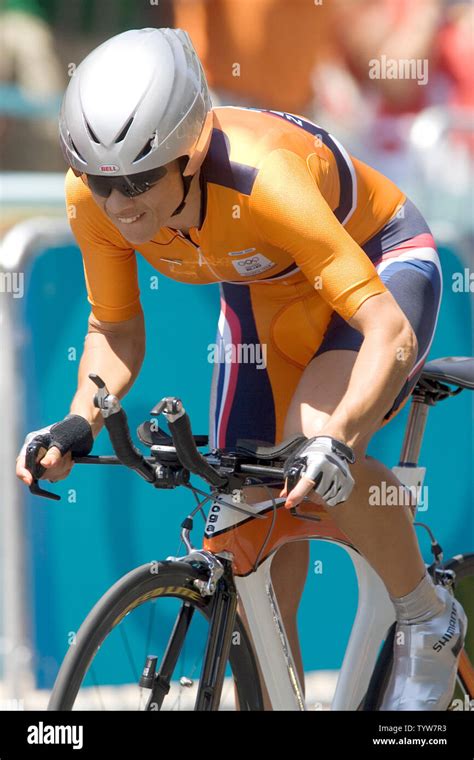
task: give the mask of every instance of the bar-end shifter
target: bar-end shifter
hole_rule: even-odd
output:
[[[94,396],[94,406],[100,409],[103,417],[106,418],[115,413],[119,412],[121,408],[120,402],[117,396],[110,394],[102,378],[96,374],[90,372],[89,378],[94,382],[98,389]]]

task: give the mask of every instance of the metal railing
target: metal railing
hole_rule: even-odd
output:
[[[32,603],[29,579],[28,554],[26,543],[25,495],[14,471],[14,463],[22,442],[20,438],[27,391],[27,378],[22,377],[20,366],[23,324],[19,300],[8,288],[2,287],[0,295],[0,414],[1,418],[0,453],[0,527],[0,575],[2,595],[0,601],[0,678],[3,692],[2,701],[21,700],[34,686],[31,608]],[[34,259],[47,249],[73,243],[73,237],[66,221],[43,217],[26,220],[13,227],[5,236],[0,246],[0,274],[3,286],[13,274],[24,274]]]

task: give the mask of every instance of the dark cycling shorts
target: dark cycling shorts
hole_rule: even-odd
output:
[[[209,425],[211,446],[232,448],[238,438],[249,438],[274,443],[281,442],[286,414],[293,395],[305,368],[313,358],[327,351],[339,349],[358,351],[363,341],[361,333],[351,327],[337,312],[333,312],[323,336],[319,340],[311,317],[312,299],[287,298],[280,286],[262,287],[221,283],[221,308],[216,341],[221,350],[214,369],[211,392]],[[418,341],[417,359],[404,386],[385,415],[384,425],[397,413],[408,399],[420,375],[434,336],[442,293],[442,272],[434,240],[428,226],[415,206],[408,199],[396,217],[362,247],[375,266],[382,280],[408,318]]]

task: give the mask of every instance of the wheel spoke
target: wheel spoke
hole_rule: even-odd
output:
[[[201,597],[194,591],[190,575],[196,577],[194,566],[184,569],[171,563],[163,568],[163,573],[151,583],[147,566],[121,578],[122,587],[110,589],[91,611],[81,627],[76,647],[70,649],[57,677],[49,703],[49,710],[95,709],[104,710],[167,710],[194,709],[201,682],[213,617],[212,599]],[[232,670],[242,695],[244,709],[261,709],[262,697],[257,687],[258,679],[256,660],[249,643],[245,638],[237,656],[234,651]],[[155,677],[146,682],[153,688],[140,685],[144,662],[150,655],[157,656]],[[218,710],[217,700],[211,709]]]
[[[93,682],[95,691],[97,695],[100,706],[102,711],[106,711],[106,708],[103,702],[99,683],[96,676],[95,669],[92,663],[89,672],[90,677]]]
[[[128,660],[130,665],[135,683],[138,684],[140,676],[139,676],[134,662],[132,653],[128,639],[124,630],[124,626],[121,624],[119,627],[120,633],[127,655]]]

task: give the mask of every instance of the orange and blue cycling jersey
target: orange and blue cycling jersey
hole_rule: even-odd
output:
[[[409,318],[419,342],[419,357],[404,390],[389,412],[393,413],[407,396],[429,350],[437,317],[441,292],[441,274],[434,242],[426,222],[411,202],[389,179],[349,154],[333,135],[299,115],[253,108],[220,107],[213,109],[213,134],[199,175],[203,200],[199,227],[191,227],[188,238],[174,228],[162,227],[152,240],[139,246],[139,253],[159,272],[181,282],[198,285],[220,282],[222,307],[218,330],[218,345],[256,345],[265,346],[265,368],[255,361],[217,362],[211,396],[211,441],[216,445],[232,446],[237,437],[258,438],[272,443],[281,437],[285,412],[302,371],[316,354],[336,348],[358,350],[362,337],[346,323],[366,299],[390,290]],[[71,226],[82,253],[88,296],[94,315],[103,322],[127,320],[141,312],[135,250],[95,203],[88,188],[69,171],[66,184],[67,204],[76,211],[70,217]],[[255,412],[264,413],[259,429],[255,431]]]

